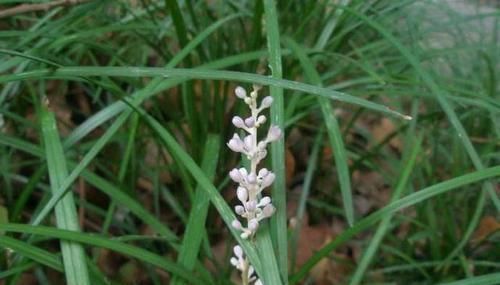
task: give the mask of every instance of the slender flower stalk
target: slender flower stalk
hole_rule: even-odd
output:
[[[235,90],[236,96],[244,101],[248,106],[251,112],[250,116],[244,119],[238,116],[233,117],[232,122],[234,126],[245,131],[245,137],[240,137],[236,132],[227,144],[232,151],[241,153],[246,156],[250,163],[250,169],[243,168],[236,168],[230,171],[229,175],[232,180],[238,184],[236,192],[240,205],[235,206],[235,210],[236,214],[243,218],[244,224],[237,218],[232,222],[232,226],[241,231],[241,236],[243,239],[254,238],[259,228],[259,224],[262,220],[270,217],[276,211],[269,196],[262,195],[262,191],[273,183],[275,178],[275,174],[265,168],[258,169],[258,164],[266,157],[267,153],[266,147],[270,143],[277,140],[282,136],[281,128],[271,125],[264,140],[258,141],[258,130],[267,120],[266,116],[259,113],[271,106],[273,98],[269,96],[265,97],[258,106],[257,100],[259,87],[255,85],[249,96],[244,88],[238,86]],[[254,269],[247,258],[240,246],[236,245],[233,250],[235,257],[231,258],[231,262],[241,273],[242,285],[263,285],[262,281],[254,276]]]

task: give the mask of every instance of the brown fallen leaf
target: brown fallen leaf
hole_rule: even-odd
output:
[[[371,129],[372,135],[374,139],[374,143],[377,144],[381,142],[394,132],[397,128],[391,120],[387,118],[383,118],[372,125]],[[390,146],[399,151],[401,151],[403,145],[400,137],[396,136],[391,138],[389,142]]]
[[[500,223],[495,217],[491,216],[486,216],[481,219],[481,220],[478,226],[478,227],[474,233],[472,238],[471,241],[472,244],[476,245],[482,242],[494,233],[500,230]]]
[[[292,180],[293,176],[294,177],[296,165],[296,161],[294,156],[289,147],[286,147],[285,152],[286,173],[286,181],[288,185]]]

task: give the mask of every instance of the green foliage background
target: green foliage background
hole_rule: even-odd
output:
[[[488,235],[478,239],[478,226],[489,218],[498,221],[500,162],[500,97],[499,93],[500,13],[494,1],[417,1],[411,0],[263,1],[100,1],[95,0],[0,18],[0,111],[2,122],[0,137],[0,249],[0,284],[22,284],[27,272],[40,284],[135,284],[233,284],[228,260],[234,237],[239,240],[265,284],[321,284],[309,271],[325,257],[347,268],[336,280],[340,284],[498,284],[500,245],[494,226],[480,232]],[[223,146],[235,130],[230,124],[232,115],[245,113],[231,94],[237,84],[250,88],[252,84],[265,85],[264,92],[275,98],[269,119],[284,128],[286,136],[270,150],[269,166],[279,175],[271,194],[278,211],[255,243],[244,241],[227,226],[234,218],[227,173],[240,159]],[[328,223],[342,221],[342,231],[301,265],[295,264],[304,216]],[[379,175],[391,193],[387,203],[366,214],[356,208],[357,185],[353,182],[353,172],[369,172]],[[297,184],[300,189],[295,213],[296,228],[288,227],[287,198]],[[109,249],[123,258],[119,270],[108,272],[98,262]],[[374,136],[371,123],[384,119],[394,127],[380,139]],[[360,255],[347,260],[334,258],[333,252],[355,246],[360,249]],[[286,182],[286,149],[298,161],[295,175]],[[42,1],[0,1],[3,9]],[[226,242],[224,257],[217,260],[211,246]],[[141,282],[132,271],[147,272]],[[390,142],[395,138],[402,143],[396,148]]]

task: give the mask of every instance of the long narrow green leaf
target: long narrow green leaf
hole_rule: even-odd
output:
[[[49,267],[62,272],[63,268],[61,261],[54,256],[50,253],[37,247],[27,243],[2,235],[0,235],[0,247],[7,248],[24,256],[38,263]]]
[[[207,192],[203,190],[201,185],[197,185],[195,192],[195,195],[187,224],[178,258],[178,264],[183,265],[187,270],[192,270],[195,266],[202,240],[205,233],[205,225],[210,201]],[[220,148],[220,140],[219,136],[213,135],[209,135],[206,142],[204,152],[201,168],[210,180],[214,179]],[[174,279],[171,284],[185,284],[182,280]]]
[[[128,136],[127,142],[123,156],[121,160],[120,167],[118,173],[118,182],[121,186],[123,184],[128,167],[132,154],[135,149],[135,144],[138,126],[139,126],[139,115],[135,112],[130,119],[130,130]],[[114,199],[112,199],[107,211],[103,224],[101,232],[106,233],[111,225],[115,211],[116,203]]]
[[[129,106],[124,102],[118,101],[101,110],[81,124],[68,136],[64,142],[64,147],[70,147],[99,126],[106,122],[113,117],[117,115],[127,108]],[[160,92],[173,87],[188,80],[188,79],[179,78],[171,79],[157,78],[151,82],[151,89],[147,93],[146,90],[150,85],[150,84],[141,91],[136,92],[130,96],[135,99],[131,101],[139,100],[141,102]],[[256,60],[267,54],[262,51],[256,51],[227,57],[205,64],[199,67],[214,69],[226,68],[238,64],[253,60]],[[190,43],[188,46],[177,54],[171,61],[173,64],[182,59],[182,57],[177,57],[185,51],[192,47]],[[199,37],[196,37],[193,42],[197,41]],[[156,84],[152,85],[154,81]]]
[[[174,249],[178,249],[178,243],[177,245],[178,238],[168,227],[143,207],[140,203],[129,196],[111,183],[95,174],[89,171],[83,171],[81,175],[87,182],[103,192],[116,202],[119,205],[123,205],[139,218],[147,224],[157,233],[163,236]]]
[[[387,214],[380,223],[375,233],[358,264],[349,285],[356,285],[361,283],[364,274],[375,254],[390,225],[393,214]],[[399,199],[405,188],[407,188],[408,181],[414,168],[417,158],[417,156],[420,150],[421,139],[418,139],[409,152],[410,154],[407,161],[402,160],[402,171],[397,185],[391,198],[391,202],[397,201]]]
[[[102,76],[125,77],[156,77],[171,78],[200,79],[225,80],[253,83],[265,86],[274,86],[286,89],[308,93],[329,98],[330,99],[348,103],[393,116],[404,119],[410,119],[409,117],[391,109],[391,108],[357,97],[344,93],[320,87],[289,80],[272,78],[267,76],[249,73],[230,71],[212,70],[197,68],[190,69],[176,68],[134,67],[109,67],[79,66],[77,67],[66,67],[55,69],[42,69],[19,73],[0,76],[0,83],[37,78],[46,78],[73,79],[77,76]]]
[[[298,242],[300,237],[300,233],[303,225],[304,216],[306,212],[306,204],[309,197],[311,186],[315,172],[317,167],[320,150],[322,143],[324,130],[321,128],[318,132],[314,141],[310,156],[307,162],[308,167],[307,168],[302,188],[296,215],[295,216],[297,220],[296,227],[293,232],[290,239],[291,259],[290,266],[292,273],[294,273],[296,264],[297,251]]]
[[[34,219],[31,224],[36,225],[40,224],[60,199],[67,193],[70,186],[77,179],[80,174],[90,163],[93,159],[99,152],[109,141],[122,124],[126,121],[127,117],[125,116],[120,116],[115,123],[109,127],[108,131],[104,133],[82,159],[78,165],[74,168],[70,175],[61,180],[56,189],[54,189],[52,197]]]
[[[466,131],[459,119],[453,108],[448,101],[446,97],[448,97],[447,91],[442,89],[434,80],[432,76],[423,69],[421,64],[417,57],[386,29],[374,20],[347,7],[339,7],[361,19],[376,30],[383,36],[405,57],[408,62],[414,69],[423,81],[432,92],[436,99],[447,116],[449,121],[455,130],[459,139],[461,142],[474,166],[478,170],[483,170],[485,167],[479,156]],[[500,211],[500,201],[495,192],[493,186],[490,182],[486,181],[482,192],[478,196],[475,208],[476,209],[468,225],[459,242],[448,256],[444,264],[448,263],[461,252],[463,248],[471,237],[478,224],[485,205],[485,193],[488,193],[497,211]]]
[[[342,137],[342,133],[332,107],[327,99],[323,97],[317,97],[317,101],[320,106],[330,142],[330,145],[333,151],[338,175],[344,208],[344,210],[348,224],[352,226],[354,222],[354,211],[350,178],[346,148],[345,148]],[[322,86],[321,78],[319,74],[303,49],[295,42],[291,39],[287,38],[285,42],[289,45],[290,49],[294,52],[299,60],[307,78],[311,83],[318,86]]]
[[[499,284],[500,277],[500,273],[494,273],[490,274],[474,277],[469,278],[457,281],[444,283],[439,283],[442,285],[492,285]]]
[[[165,237],[171,244],[174,249],[179,247],[174,242],[179,239],[169,228],[150,213],[141,205],[138,202],[127,195],[106,180],[95,174],[89,171],[85,170],[80,175],[89,183],[102,191],[119,204],[125,206],[133,213],[147,224],[157,233]],[[43,157],[43,153],[37,146],[22,140],[12,138],[0,133],[0,144],[7,145],[38,157]],[[77,164],[68,160],[71,167]]]
[[[0,230],[3,230],[7,232],[16,232],[35,235],[39,235],[59,239],[76,243],[81,243],[112,250],[128,256],[136,258],[145,262],[156,266],[166,271],[183,278],[190,282],[190,284],[205,284],[205,280],[201,279],[194,275],[189,271],[165,257],[153,253],[147,250],[120,242],[115,239],[110,239],[99,236],[71,231],[58,229],[42,226],[35,226],[19,224],[0,224]],[[79,282],[75,284],[83,284]]]
[[[35,262],[28,262],[0,272],[0,279],[4,279],[12,275],[18,275],[28,270],[37,265]]]
[[[128,108],[116,120],[98,140],[66,179],[61,184],[59,188],[53,195],[49,201],[33,221],[32,224],[36,225],[40,223],[52,209],[57,201],[62,197],[72,183],[77,179],[79,175],[90,163],[93,159],[114,135],[127,119],[132,112],[132,109]],[[234,15],[222,19],[213,24],[195,38],[182,52],[175,56],[167,66],[168,67],[174,66],[188,53],[183,51],[189,51],[193,49],[218,28],[223,24],[239,15]],[[123,101],[131,106],[139,106],[162,82],[161,78],[157,78],[142,90],[136,93],[132,100],[125,98]],[[167,82],[167,86],[178,83],[176,80]],[[117,105],[113,109],[113,111],[119,111],[121,106]],[[74,139],[70,141],[74,143]]]
[[[52,192],[54,193],[65,179],[67,175],[66,160],[58,132],[54,114],[42,107],[41,116],[41,127],[46,153],[45,152],[50,179]],[[85,259],[85,254],[82,246],[76,242],[61,241],[61,247],[64,269],[66,277],[66,282],[71,285],[90,285],[90,283],[87,266]],[[67,192],[55,206],[55,210],[56,220],[58,228],[73,231],[78,233],[80,231],[79,224],[72,192]]]
[[[266,269],[267,276],[262,277],[265,284],[288,284],[288,249],[287,226],[286,196],[285,147],[285,137],[283,134],[282,137],[271,145],[271,157],[272,171],[276,174],[276,178],[273,184],[272,191],[272,195],[273,203],[277,210],[275,214],[271,217],[271,230],[272,244],[276,249],[270,248],[270,242],[265,243],[266,237],[264,236],[263,243],[257,245],[263,247],[267,245],[267,249],[261,251],[261,256],[263,265]],[[271,77],[275,79],[282,79],[283,75],[281,57],[280,34],[279,30],[278,17],[274,0],[264,0],[264,17],[267,42],[267,46],[269,53],[269,64],[271,71]],[[274,100],[270,112],[271,124],[279,126],[285,133],[285,119],[283,89],[277,86],[270,86],[270,94]],[[266,231],[261,231],[259,235],[265,235]],[[259,238],[258,242],[263,239]]]
[[[173,136],[158,121],[141,110],[138,109],[142,116],[148,123],[166,145],[172,155],[176,157],[188,170],[196,181],[207,193],[211,201],[221,216],[235,238],[242,247],[249,258],[251,263],[261,277],[264,270],[254,245],[247,240],[241,238],[240,233],[232,227],[231,223],[236,219],[234,213],[203,171],[177,142]]]
[[[342,244],[348,241],[357,234],[367,229],[377,222],[382,218],[387,215],[419,203],[433,197],[450,191],[459,187],[474,183],[494,177],[500,177],[500,166],[496,166],[480,170],[457,177],[434,185],[423,189],[391,203],[383,208],[362,219],[357,222],[350,228],[340,234],[332,241],[317,252],[302,266],[298,272],[291,277],[290,283],[295,284],[304,278],[307,274],[321,259],[326,257],[333,250]]]
[[[46,172],[46,165],[43,165],[34,172],[16,200],[15,204],[11,211],[10,220],[12,222],[18,222],[21,213],[38,183]]]

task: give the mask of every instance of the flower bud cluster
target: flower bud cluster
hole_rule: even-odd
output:
[[[280,128],[276,126],[270,126],[265,138],[260,141],[258,139],[258,128],[265,124],[267,120],[265,115],[260,114],[263,110],[270,107],[273,102],[273,98],[269,96],[265,97],[258,106],[257,101],[257,95],[259,88],[255,86],[249,96],[243,87],[237,87],[234,92],[238,98],[242,99],[249,108],[251,112],[250,116],[246,118],[242,118],[238,116],[233,117],[232,122],[234,126],[245,131],[245,135],[240,137],[238,134],[234,134],[227,144],[229,148],[235,152],[241,153],[246,156],[250,163],[250,169],[243,168],[236,168],[230,171],[229,175],[232,180],[238,184],[236,192],[237,197],[241,204],[235,206],[235,213],[246,221],[245,226],[238,218],[232,222],[232,226],[236,229],[241,231],[241,237],[244,239],[253,238],[257,232],[261,221],[272,216],[275,211],[274,207],[269,196],[262,195],[262,191],[273,183],[275,179],[275,174],[265,168],[257,169],[258,164],[266,157],[267,152],[266,148],[268,144],[281,138],[282,132]],[[235,257],[231,258],[231,264],[237,268],[241,273],[242,284],[247,285],[251,284],[256,285],[264,285],[255,275],[255,270],[250,264],[241,247],[238,245],[234,247]]]
[[[255,271],[252,265],[249,264],[248,260],[245,256],[242,248],[238,245],[237,245],[233,248],[233,252],[235,256],[230,259],[231,264],[244,275],[245,273],[246,283],[249,284],[253,282],[254,285],[263,285],[262,281],[258,278],[255,275]]]
[[[273,101],[272,97],[268,96],[264,98],[258,107],[257,100],[258,88],[255,87],[248,97],[247,92],[241,87],[237,87],[235,91],[236,96],[244,101],[249,107],[251,112],[250,116],[244,119],[238,116],[233,117],[232,122],[234,126],[245,131],[246,135],[242,138],[238,134],[234,134],[227,144],[231,150],[244,154],[250,162],[250,170],[243,168],[236,169],[231,170],[229,174],[231,179],[238,184],[237,191],[237,196],[242,205],[235,206],[235,212],[247,221],[245,226],[238,220],[233,221],[232,226],[242,232],[241,237],[245,239],[254,236],[258,229],[260,220],[271,217],[275,210],[270,197],[261,195],[261,192],[272,184],[275,178],[275,174],[265,168],[263,168],[257,171],[257,166],[261,160],[265,158],[267,154],[266,148],[268,144],[279,139],[282,135],[279,127],[275,126],[271,126],[267,132],[266,138],[258,142],[258,128],[268,120],[265,115],[259,114],[265,109],[270,107]]]

